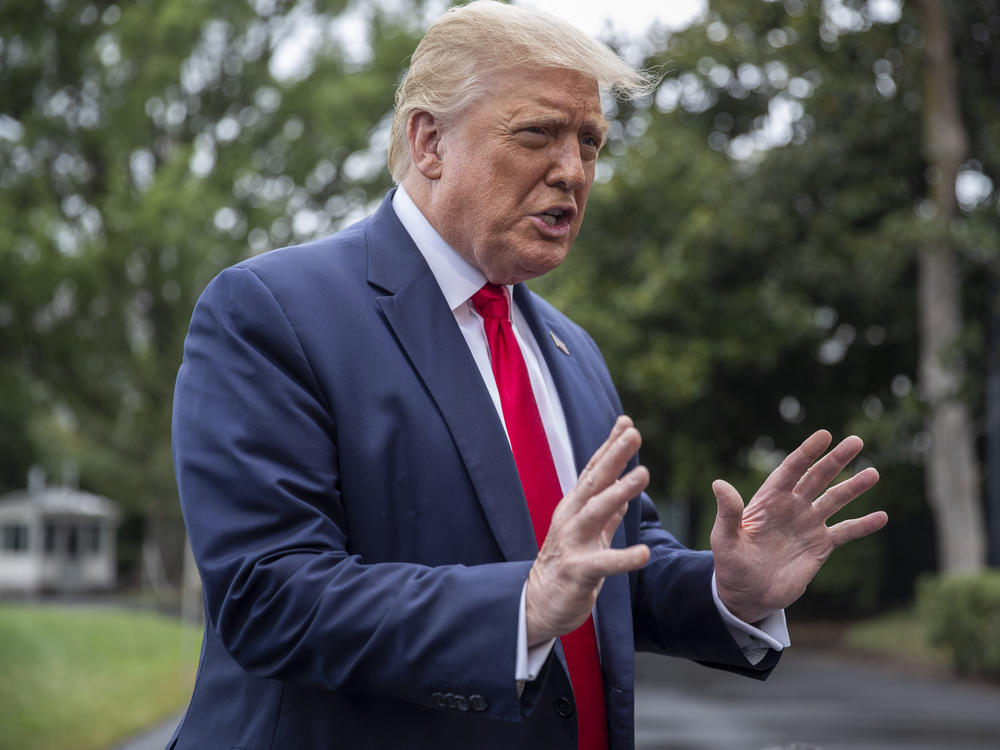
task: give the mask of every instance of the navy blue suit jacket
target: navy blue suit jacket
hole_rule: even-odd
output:
[[[519,695],[513,676],[520,592],[537,549],[509,444],[480,374],[436,281],[391,208],[389,196],[373,216],[329,238],[255,257],[223,272],[206,288],[194,312],[176,387],[173,432],[176,471],[184,517],[203,584],[207,627],[192,701],[171,745],[177,748],[534,749],[575,748],[572,692],[558,644],[539,677]],[[653,558],[640,572],[607,579],[597,603],[597,621],[612,749],[632,748],[634,650],[654,650],[761,676],[777,661],[774,656],[750,668],[718,616],[710,594],[711,555],[686,549],[661,527],[646,495],[634,502],[615,536],[615,546],[646,542]],[[604,362],[585,332],[520,284],[514,295],[546,357],[565,412],[579,469],[606,437],[621,407]],[[550,331],[566,344],[568,355],[555,346]]]

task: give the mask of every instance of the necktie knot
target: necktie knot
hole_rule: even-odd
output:
[[[503,287],[488,282],[472,296],[471,300],[478,313],[484,318],[496,318],[509,319],[509,303]]]

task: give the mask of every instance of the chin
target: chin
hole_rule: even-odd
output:
[[[537,262],[530,266],[538,271],[534,276],[539,276],[553,270],[562,264],[569,254],[569,248],[560,248],[559,252],[548,252],[543,256],[538,258]]]
[[[548,241],[536,242],[508,244],[505,248],[496,245],[491,248],[496,263],[480,265],[480,269],[493,284],[511,284],[539,277],[555,269],[565,260],[569,253],[569,246]],[[510,250],[504,254],[503,249]]]
[[[539,259],[524,263],[518,264],[517,268],[512,270],[510,274],[512,280],[506,283],[516,283],[539,277],[553,270],[559,266],[565,258],[566,254],[562,254],[557,257],[549,256],[543,259]]]

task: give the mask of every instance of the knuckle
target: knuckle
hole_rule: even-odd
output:
[[[593,471],[589,471],[582,475],[578,483],[588,496],[595,494],[599,489],[597,480]]]

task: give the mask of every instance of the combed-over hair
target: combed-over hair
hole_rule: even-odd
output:
[[[499,3],[494,0],[477,0],[466,5],[451,8],[432,24],[412,55],[410,65],[396,93],[388,159],[390,172],[398,184],[406,174],[411,164],[407,132],[409,119],[414,112],[425,111],[439,121],[448,122],[485,92],[483,83],[491,72],[519,67],[572,69],[597,81],[602,90],[623,99],[630,99],[652,92],[659,80],[658,74],[633,69],[609,48],[566,21],[544,11]]]

